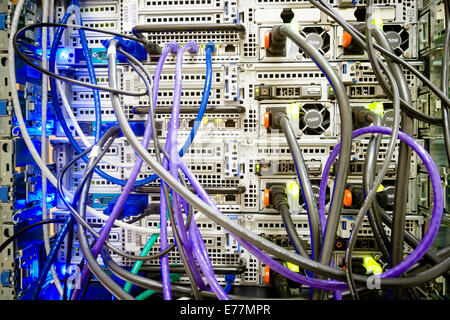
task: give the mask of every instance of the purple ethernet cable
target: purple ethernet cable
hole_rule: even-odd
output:
[[[130,175],[129,179],[118,199],[108,219],[103,227],[95,244],[92,250],[93,256],[97,257],[114,223],[122,209],[137,177],[141,169],[142,163],[142,159],[138,157]],[[156,107],[156,100],[161,71],[167,56],[170,52],[174,52],[178,46],[177,43],[169,43],[163,52],[158,62],[157,69],[154,76],[155,82],[153,89],[154,107]],[[77,281],[76,285],[71,297],[71,300],[77,300],[79,296],[90,271],[86,264],[83,269],[80,277]],[[147,148],[151,137],[152,129],[150,118],[146,123],[142,144]]]
[[[176,217],[177,228],[185,231],[182,237],[182,230],[179,230],[181,244],[185,250],[187,259],[187,263],[193,272],[193,276],[198,287],[202,290],[207,290],[207,287],[203,281],[203,280],[192,257],[192,248],[190,243],[188,242],[184,221],[179,221]],[[167,266],[164,265],[164,269],[162,269],[163,285],[163,289],[170,290],[170,281],[168,263],[167,261]],[[160,191],[160,199],[161,215],[162,217],[162,212],[167,212],[167,203],[165,198],[163,188],[161,184]],[[175,213],[175,208],[177,205],[177,209],[181,210],[177,201],[175,197],[173,197],[173,208]],[[166,151],[170,154],[171,147],[170,142],[168,139],[166,142]],[[163,164],[164,169],[168,170],[169,166],[168,162],[164,157]],[[168,296],[164,296],[164,300],[171,300],[171,296],[167,295]],[[167,247],[167,235],[165,247],[161,245],[161,249]],[[167,230],[167,215],[165,218],[166,228]],[[168,132],[168,137],[171,130],[169,127]],[[161,262],[163,257],[167,257],[167,255],[161,257]]]
[[[169,167],[171,175],[177,178],[178,176],[178,154],[173,155],[173,149],[177,147],[177,140],[179,123],[180,105],[182,86],[182,69],[183,55],[188,48],[189,52],[193,53],[197,52],[197,46],[195,41],[191,41],[186,45],[178,49],[175,68],[175,85],[174,89],[172,113],[168,126],[168,129],[165,148],[169,155],[171,160],[169,164],[165,158],[164,165],[165,168]],[[203,281],[192,254],[192,249],[189,242],[182,218],[181,207],[178,195],[174,193],[172,193],[173,212],[176,223],[176,225],[171,228],[177,228],[180,238],[181,243],[177,243],[178,246],[182,246],[186,254],[186,265],[192,272],[195,283],[199,288],[204,290],[207,288]],[[160,201],[163,204],[162,208],[167,208],[166,198],[162,197]],[[170,277],[165,280],[170,286]],[[163,185],[161,183],[161,190],[163,189]],[[164,213],[161,210],[161,215]]]
[[[216,280],[213,273],[212,274],[208,267],[209,258],[207,261],[199,249],[199,245],[198,233],[196,233],[194,227],[194,233],[191,233],[192,247],[188,237],[185,228],[183,228],[184,224],[181,208],[180,196],[176,193],[172,191],[174,214],[176,222],[176,226],[171,226],[178,228],[180,236],[181,245],[186,249],[188,263],[195,276],[196,272],[200,278],[200,282],[203,284],[200,274],[194,261],[192,255],[192,249],[194,249],[194,254],[201,269],[214,291],[220,299],[228,299],[228,297]],[[175,84],[172,114],[169,124],[166,149],[168,146],[171,160],[169,166],[171,175],[177,178],[180,160],[179,156],[177,143],[179,122],[180,107],[180,103],[182,87],[182,65],[184,52],[188,49],[191,54],[197,52],[197,45],[195,41],[190,41],[186,45],[179,49],[177,56],[175,72]],[[207,289],[204,287],[200,289]]]
[[[200,259],[202,264],[208,268],[206,272],[202,270],[210,285],[212,290],[218,295],[219,299],[225,300],[229,300],[229,298],[218,282],[215,276],[212,264],[209,258],[207,250],[200,232],[196,224],[193,215],[192,219],[193,219],[189,228],[190,238],[193,243],[194,253],[198,261]],[[186,212],[188,212],[188,204],[185,199],[181,199]],[[190,214],[194,214],[193,212]]]
[[[434,207],[429,230],[422,240],[417,248],[402,263],[378,276],[384,278],[398,276],[419,260],[430,246],[437,233],[443,213],[444,196],[438,170],[431,157],[421,145],[403,132],[399,132],[399,139],[407,143],[421,158],[430,176],[431,181],[434,194]],[[347,283],[333,280],[313,279],[293,272],[265,254],[258,248],[252,244],[234,235],[233,235],[250,253],[267,265],[276,272],[296,282],[313,287],[325,290],[348,290]],[[180,166],[194,189],[199,195],[202,200],[212,207],[219,211],[188,167],[181,161]],[[384,127],[371,126],[357,130],[353,133],[353,138],[362,134],[371,133],[392,134],[392,129]],[[324,173],[328,175],[331,164],[334,160],[330,154],[328,170]],[[332,153],[336,156],[339,151],[339,145],[334,148]],[[323,203],[325,198],[324,194],[321,194]]]
[[[384,278],[398,276],[407,270],[421,258],[430,247],[438,231],[442,219],[444,198],[439,172],[437,170],[436,166],[428,152],[411,137],[402,132],[399,132],[399,139],[409,145],[421,158],[428,172],[432,183],[434,195],[434,203],[433,212],[429,227],[427,232],[417,247],[406,259],[396,266],[378,276]],[[321,222],[326,222],[325,207],[325,200],[326,186],[332,164],[336,158],[341,146],[339,142],[332,151],[328,159],[323,172],[320,185],[319,202],[319,213]],[[376,126],[370,126],[353,131],[353,139],[361,135],[371,133],[379,133],[389,135],[393,132],[391,128]]]

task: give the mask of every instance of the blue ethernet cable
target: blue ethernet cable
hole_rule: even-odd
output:
[[[192,143],[199,128],[201,124],[204,114],[206,110],[210,94],[211,89],[212,77],[212,68],[211,53],[215,51],[215,46],[213,42],[208,42],[206,45],[206,76],[202,99],[200,107],[192,129],[185,143],[182,148],[179,152],[179,156],[181,157],[185,154]]]
[[[68,126],[61,109],[56,88],[56,83],[55,79],[50,77],[50,83],[52,95],[53,95],[52,104],[59,123],[60,123],[62,128],[70,143],[77,153],[82,153],[82,150],[73,136]],[[62,28],[58,28],[55,33],[55,34],[50,53],[49,62],[49,70],[54,73],[55,67],[55,62],[57,47],[61,39],[63,30]],[[95,168],[95,172],[104,179],[109,181],[118,185],[124,186],[128,180],[124,180],[113,177],[98,168]],[[134,186],[139,186],[144,185],[156,180],[156,178],[149,177],[135,182]],[[71,14],[66,13],[61,21],[62,24],[66,24]],[[87,163],[88,161],[88,157],[83,155],[82,159]]]
[[[33,288],[31,295],[31,300],[37,300],[38,297],[49,270],[54,261],[67,233],[70,225],[73,221],[73,217],[70,213],[58,233],[54,243],[48,255],[44,265],[40,271],[40,273],[36,283]]]
[[[97,83],[94,66],[93,64],[86,37],[85,30],[79,29],[78,31],[82,48],[83,55],[85,59],[89,76],[90,82],[94,84],[98,84]],[[95,114],[95,143],[100,138],[101,130],[101,107],[99,91],[97,89],[93,89],[93,93]],[[72,10],[70,9],[73,7],[78,8],[78,10],[73,10],[74,13],[78,21],[79,25],[83,25],[82,18],[79,10],[79,0],[72,0],[67,11],[60,22],[65,24],[71,15]],[[59,28],[55,35],[55,39],[59,39],[57,40],[56,45],[58,44],[61,38],[62,28]],[[52,45],[52,48],[55,44],[55,40]]]
[[[233,274],[227,274],[225,275],[226,285],[224,289],[225,293],[229,294],[228,293],[230,292],[232,285],[235,280],[235,275]]]
[[[206,75],[204,88],[201,102],[198,113],[196,118],[192,129],[183,146],[179,152],[179,156],[182,157],[187,151],[192,143],[201,124],[204,114],[206,110],[211,90],[212,78],[212,67],[211,54],[216,50],[213,42],[208,42],[206,45],[206,50],[205,54],[206,62]],[[151,182],[158,180],[158,175],[154,174],[149,177]]]
[[[88,72],[91,84],[97,84],[95,72],[91,55],[89,49],[84,29],[83,31],[81,28],[79,31],[80,41],[82,47],[83,55],[85,58]],[[93,89],[93,93],[95,113],[95,142],[97,142],[100,137],[101,131],[101,121],[102,123],[101,114],[101,108],[99,91],[97,89]],[[79,15],[80,25],[83,25],[81,15],[79,11],[75,11],[75,15]],[[72,5],[79,7],[79,0],[72,0]]]
[[[211,56],[212,52],[215,52],[215,46],[213,42],[209,42],[206,46],[206,76],[204,89],[201,104],[193,127],[185,143],[179,153],[180,157],[184,155],[190,146],[199,128],[206,109],[210,94],[212,81],[212,67]],[[56,115],[69,141],[77,153],[81,153],[83,151],[74,138],[61,111],[58,99],[52,99],[53,107],[54,105]],[[62,30],[60,27],[55,34],[54,40],[52,44],[50,55],[49,64],[50,71],[53,72],[55,67],[55,61],[57,45],[62,37]],[[126,184],[127,180],[118,179],[107,174],[96,167],[95,171],[98,175],[107,180],[116,184],[123,186]],[[155,174],[153,175],[135,182],[134,187],[141,186],[157,180],[159,176]],[[50,83],[52,91],[56,96],[56,86],[54,78],[50,78]],[[60,22],[64,24],[66,23],[70,15],[66,14]],[[88,160],[86,156],[82,158],[86,163]]]

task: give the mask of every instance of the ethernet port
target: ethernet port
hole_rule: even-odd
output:
[[[236,51],[236,47],[234,45],[230,44],[229,44],[225,46],[225,52],[228,53],[235,53]]]
[[[231,119],[229,119],[225,121],[225,128],[234,128],[232,129],[236,128],[236,121]]]
[[[234,195],[232,195],[228,194],[230,195],[225,195],[225,201],[230,202],[236,202],[236,196]]]
[[[193,128],[194,127],[195,119],[191,119],[193,120],[189,120],[188,125],[189,128]]]

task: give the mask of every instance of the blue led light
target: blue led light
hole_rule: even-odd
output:
[[[70,52],[68,51],[69,50],[61,49],[58,54],[58,58],[61,60],[66,61],[68,61],[70,57]]]
[[[50,202],[54,201],[55,197],[55,194],[48,194],[46,198],[47,203],[48,202]]]
[[[65,264],[62,264],[61,267],[60,271],[62,275],[65,275],[67,270],[67,268]]]
[[[32,278],[37,278],[39,275],[39,264],[37,259],[36,259],[34,260],[33,261],[31,267],[31,273],[30,271]]]

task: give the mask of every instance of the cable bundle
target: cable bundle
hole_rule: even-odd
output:
[[[289,39],[310,57],[327,78],[337,99],[341,121],[341,141],[332,151],[322,174],[318,208],[315,202],[310,181],[301,151],[285,114],[274,114],[273,122],[282,128],[290,148],[305,201],[311,232],[312,252],[309,256],[293,225],[282,190],[271,190],[277,196],[276,207],[282,216],[286,230],[297,252],[293,252],[257,235],[222,215],[196,177],[182,158],[189,148],[200,126],[210,96],[212,77],[211,55],[216,51],[213,42],[206,46],[206,74],[202,100],[192,129],[184,145],[179,150],[178,143],[183,56],[186,51],[196,55],[197,45],[193,40],[180,47],[176,42],[169,43],[161,53],[153,79],[142,64],[121,46],[121,41],[134,41],[147,47],[151,44],[142,38],[83,27],[77,0],[73,1],[60,23],[39,23],[17,30],[18,22],[25,0],[19,0],[12,22],[8,62],[10,70],[14,70],[15,54],[28,65],[49,77],[54,110],[66,136],[78,155],[63,168],[57,179],[50,171],[32,143],[23,118],[17,91],[15,72],[11,73],[11,89],[14,109],[24,140],[43,175],[43,181],[47,179],[56,187],[71,213],[64,222],[51,248],[30,297],[37,300],[45,278],[67,233],[70,253],[76,224],[80,244],[86,263],[81,265],[82,272],[69,299],[78,299],[86,293],[91,273],[118,299],[135,299],[130,293],[133,284],[148,290],[137,298],[149,297],[155,291],[162,292],[165,299],[172,299],[174,295],[199,299],[216,297],[223,300],[243,297],[228,295],[229,285],[223,289],[217,280],[201,234],[197,226],[194,208],[225,229],[250,253],[277,273],[293,281],[314,288],[312,298],[322,300],[326,291],[334,291],[335,299],[348,294],[356,299],[360,298],[358,292],[369,286],[371,278],[352,272],[352,254],[359,229],[367,212],[377,242],[382,249],[384,256],[391,259],[390,269],[377,276],[381,289],[395,289],[412,287],[448,273],[450,262],[429,251],[442,219],[444,198],[439,172],[427,151],[409,135],[409,121],[414,118],[444,127],[446,142],[449,125],[446,113],[450,103],[447,95],[413,67],[392,52],[382,30],[370,26],[372,0],[368,3],[367,32],[366,37],[345,21],[323,0],[309,2],[330,16],[346,30],[369,54],[370,61],[382,86],[392,98],[394,108],[394,124],[392,129],[381,126],[375,114],[366,112],[358,114],[376,125],[353,131],[351,110],[345,88],[339,77],[321,53],[303,37],[286,25],[274,26],[272,40],[279,45]],[[411,148],[420,156],[429,174],[434,194],[433,213],[428,231],[420,241],[404,231],[405,194],[399,195],[392,220],[377,204],[375,196],[392,159],[397,138],[402,141],[397,182],[399,188],[404,188],[408,176]],[[346,253],[346,271],[333,268],[332,255],[342,206],[350,159],[352,139],[363,134],[373,134],[365,166],[364,185],[365,198],[354,225]],[[74,122],[77,132],[81,132],[62,90],[60,80],[93,89],[95,113],[95,140],[92,145],[81,135],[85,150],[78,145],[67,124],[57,97],[59,92],[65,109]],[[160,224],[158,228],[137,227],[117,220],[133,188],[153,182],[160,178]],[[57,75],[55,60],[57,46],[73,11],[78,25],[70,25],[79,32],[91,84]],[[176,54],[175,81],[172,110],[165,147],[159,143],[155,120],[161,72],[168,54]],[[128,180],[119,180],[100,170],[97,166],[113,142],[122,133],[138,155]],[[424,82],[444,103],[443,119],[432,118],[412,108],[407,85],[399,65],[406,67]],[[19,50],[20,37],[28,30],[39,28],[56,28],[51,47],[48,68],[45,59],[40,67]],[[107,43],[109,87],[97,85],[92,61],[84,34],[85,30],[100,32],[118,37]],[[87,205],[89,190],[94,172],[109,181],[124,187],[110,215],[106,216]],[[121,95],[146,96],[149,102],[149,112],[142,141],[137,138],[124,113],[120,99]],[[152,234],[138,258],[114,247],[107,240],[113,225],[142,233]],[[121,54],[145,84],[146,92],[128,92],[118,89],[117,70],[117,51]],[[101,132],[101,108],[98,90],[109,91],[113,108],[120,126]],[[64,173],[80,158],[87,163],[84,176],[75,193],[71,195],[62,185]],[[177,248],[184,270],[189,279],[192,290],[171,283],[179,278],[170,272],[168,254]],[[160,259],[162,281],[158,282],[138,275],[143,261]],[[333,197],[327,217],[325,211],[326,185],[332,164],[339,154],[339,159]],[[375,176],[377,149],[382,134],[391,136],[386,157],[379,173]],[[131,272],[117,265],[109,256],[110,251],[136,261]],[[86,222],[86,213],[91,213],[106,221],[99,233]],[[111,279],[97,262],[99,254],[112,273],[127,282],[123,288]],[[429,269],[414,275],[402,276],[423,259],[433,266]],[[136,181],[144,161],[156,173],[145,179]],[[294,272],[282,265],[279,260],[293,263],[306,270],[306,276]],[[159,235],[161,247],[160,254],[147,256]],[[405,240],[415,250],[403,261],[402,250]],[[176,242],[169,246],[167,223],[168,219]],[[391,244],[384,231],[382,220],[392,229]],[[66,276],[64,289],[59,291],[64,299],[68,298]],[[148,153],[149,140],[153,140],[155,155]],[[447,68],[443,68],[443,84],[447,83]],[[42,220],[38,225],[62,221],[58,220]],[[375,50],[381,52],[385,61],[375,55]],[[69,253],[65,264],[70,265],[71,257]],[[89,244],[88,233],[95,239]],[[60,281],[53,271],[55,283]],[[379,44],[372,43],[373,35]],[[13,239],[27,231],[20,231]],[[187,187],[188,181],[194,192]],[[5,248],[11,240],[0,247]],[[400,117],[403,126],[400,132]],[[444,54],[448,60],[448,49]]]

